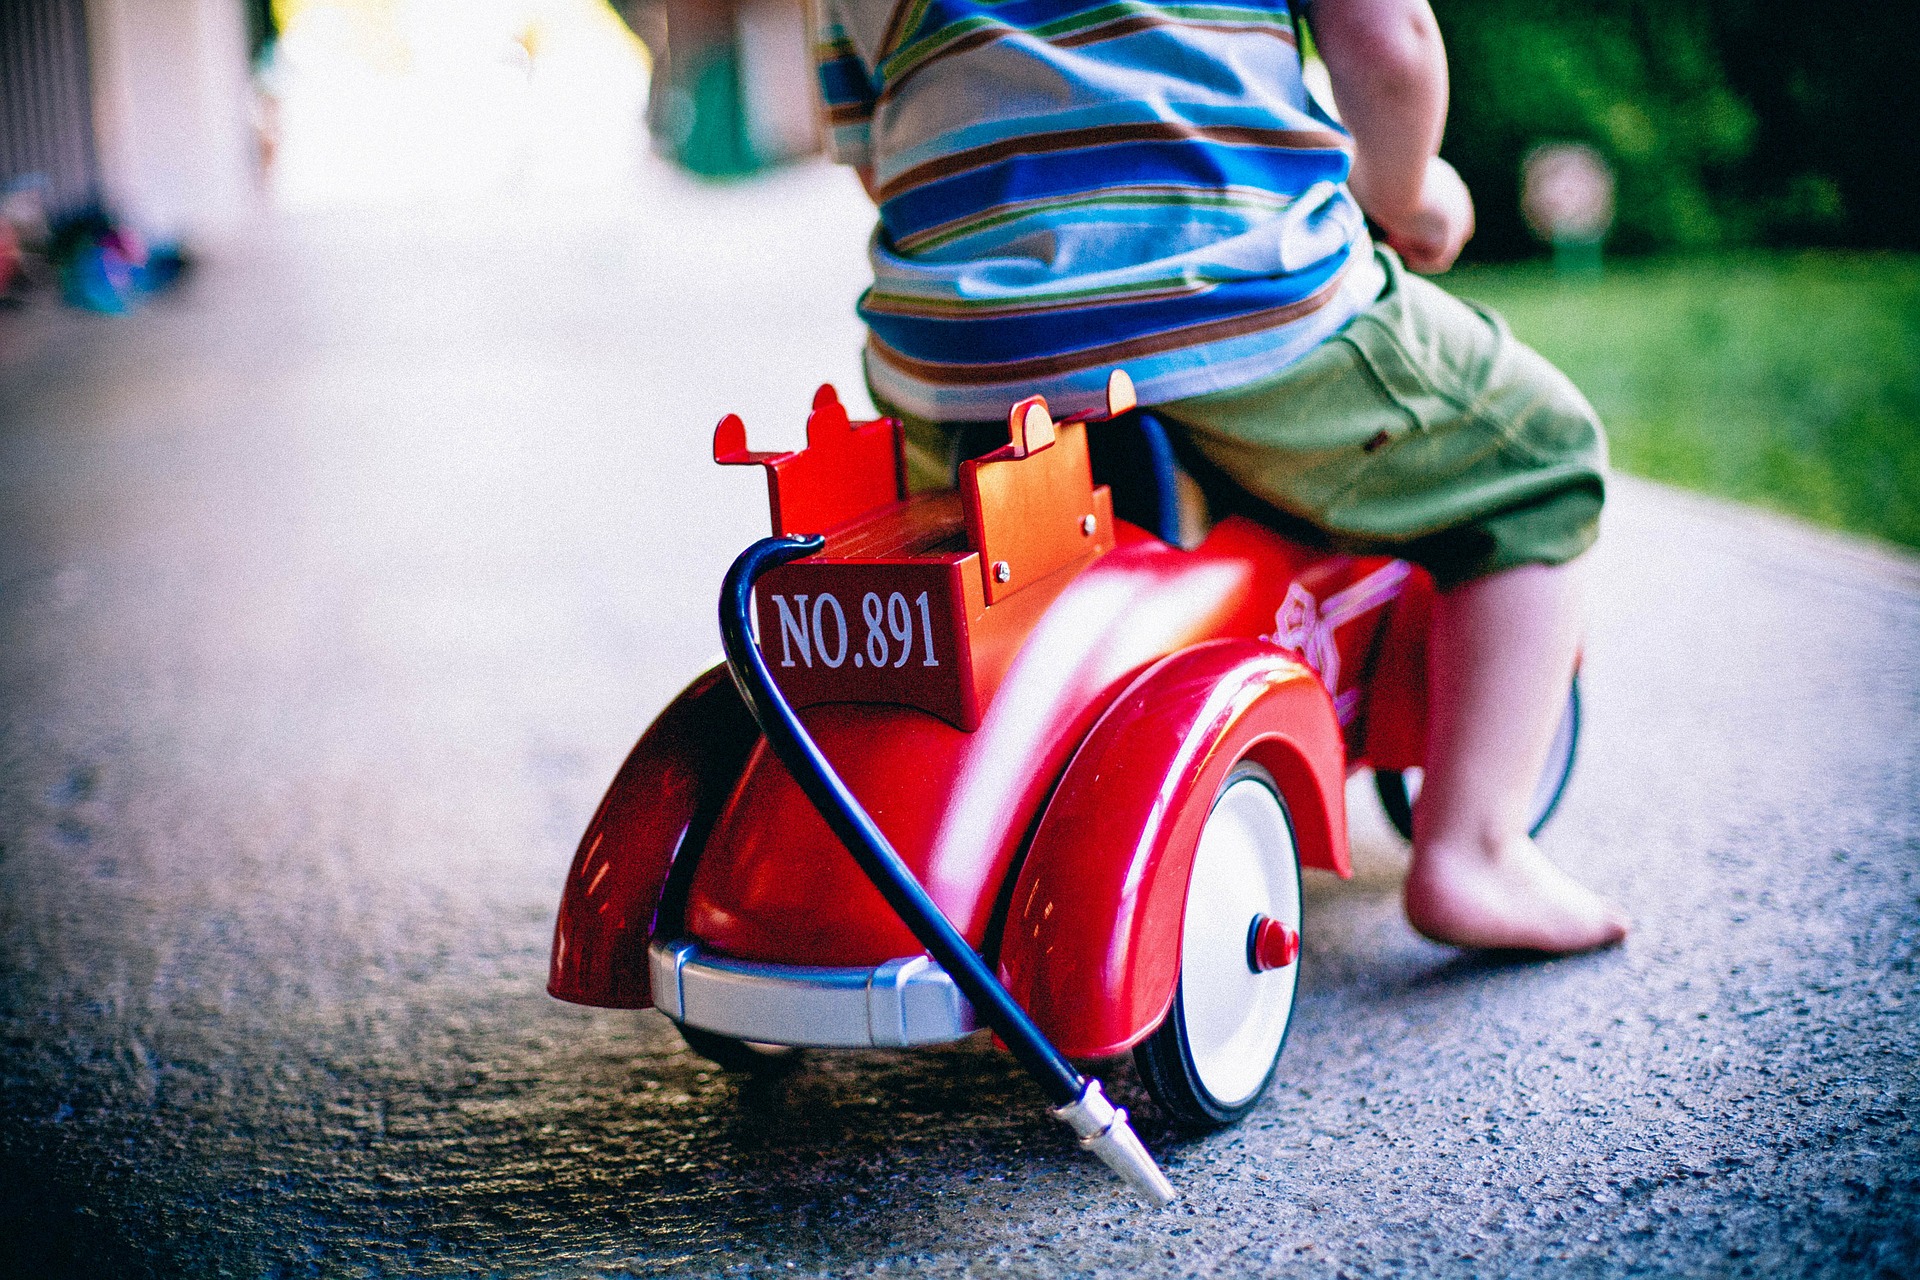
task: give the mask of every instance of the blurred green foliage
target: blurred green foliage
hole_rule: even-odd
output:
[[[1449,50],[1454,96],[1445,151],[1476,193],[1481,228],[1469,254],[1487,260],[1539,253],[1518,213],[1519,164],[1528,150],[1542,141],[1578,141],[1594,145],[1612,163],[1619,183],[1613,247],[1631,252],[1701,249],[1751,243],[1920,248],[1920,135],[1909,123],[1920,116],[1920,5],[1904,0],[1831,0],[1819,8],[1772,0],[1433,0]]]
[[[1920,549],[1920,255],[1817,252],[1776,254],[1750,252],[1734,257],[1617,263],[1603,276],[1567,280],[1543,264],[1462,268],[1440,279],[1452,292],[1486,302],[1505,314],[1518,335],[1568,373],[1593,402],[1608,426],[1615,464],[1622,470],[1762,505]]]

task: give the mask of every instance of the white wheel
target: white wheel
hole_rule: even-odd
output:
[[[1135,1052],[1142,1076],[1162,1108],[1189,1124],[1216,1125],[1238,1119],[1255,1105],[1269,1082],[1288,1029],[1298,983],[1301,904],[1298,855],[1286,809],[1271,776],[1257,764],[1243,763],[1232,773],[1217,794],[1195,851],[1184,916],[1180,976],[1173,1006],[1165,1023]]]

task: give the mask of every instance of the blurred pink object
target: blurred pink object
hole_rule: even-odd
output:
[[[1598,244],[1609,230],[1614,212],[1614,180],[1609,166],[1594,148],[1580,143],[1552,143],[1535,147],[1523,161],[1521,208],[1526,221],[1534,233],[1549,244]]]
[[[24,255],[19,237],[10,223],[0,221],[0,298],[10,294],[16,278],[22,274],[24,266]]]

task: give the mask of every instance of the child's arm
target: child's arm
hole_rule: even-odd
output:
[[[1447,108],[1448,78],[1444,47],[1428,0],[1316,0],[1311,16],[1314,39],[1327,67],[1343,122],[1353,137],[1355,153],[1348,185],[1363,209],[1387,234],[1387,241],[1415,271],[1438,272],[1450,266],[1474,230],[1472,199],[1455,170],[1437,155]]]

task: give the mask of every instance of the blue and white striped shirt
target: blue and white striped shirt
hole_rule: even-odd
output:
[[[820,0],[818,60],[835,158],[873,170],[881,216],[870,250],[876,278],[858,308],[870,331],[865,361],[875,395],[906,412],[940,421],[990,420],[1037,391],[1061,414],[1098,404],[1109,368],[1125,367],[1148,405],[1234,387],[1277,373],[1326,338],[1377,295],[1381,282],[1360,212],[1345,188],[1348,138],[1307,95],[1292,20],[1282,0]]]

